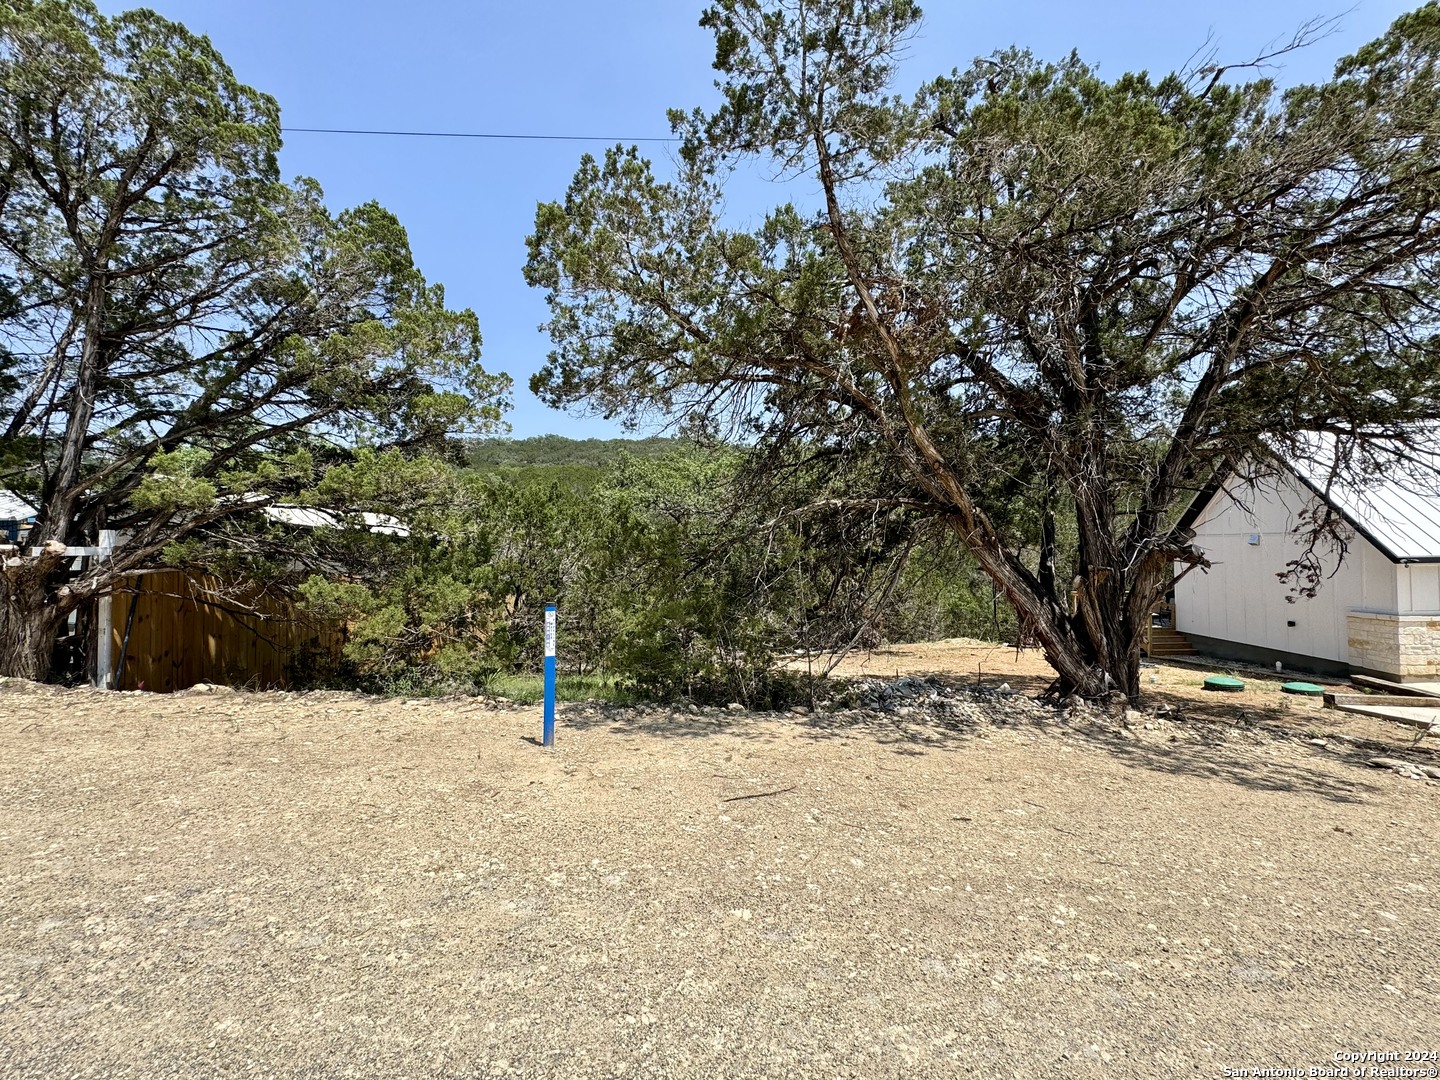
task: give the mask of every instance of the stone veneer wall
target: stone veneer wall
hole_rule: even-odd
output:
[[[1369,612],[1351,612],[1348,616],[1349,663],[1351,668],[1399,680],[1440,680],[1440,616],[1382,614]]]

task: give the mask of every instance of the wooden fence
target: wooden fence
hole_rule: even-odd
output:
[[[193,576],[177,571],[157,571],[127,579],[112,597],[112,671],[121,672],[121,648],[130,627],[118,689],[170,692],[204,682],[263,689],[288,687],[294,669],[315,657],[337,658],[344,643],[343,627],[319,624],[305,617],[290,597],[259,586],[226,586],[214,577]]]

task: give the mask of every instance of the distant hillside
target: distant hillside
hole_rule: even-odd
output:
[[[522,439],[490,438],[470,441],[465,447],[464,458],[469,467],[483,469],[554,465],[605,468],[615,463],[623,452],[640,457],[660,456],[685,445],[686,440],[669,437],[652,437],[641,439],[574,439],[552,434]]]

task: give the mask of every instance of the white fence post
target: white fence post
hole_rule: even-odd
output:
[[[110,689],[113,665],[112,618],[112,597],[108,594],[97,600],[95,686],[101,689]],[[107,562],[113,551],[115,534],[113,530],[100,530],[96,560],[101,564]]]

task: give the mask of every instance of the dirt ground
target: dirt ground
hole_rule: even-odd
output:
[[[1258,688],[1220,708],[1161,668],[1154,701],[1194,715],[1113,728],[1034,708],[1030,719],[964,728],[857,712],[777,715],[562,706],[556,750],[539,748],[540,710],[473,701],[384,701],[343,694],[192,693],[163,697],[0,684],[0,1077],[67,1077],[1221,1077],[1226,1069],[1334,1067],[1337,1054],[1440,1052],[1440,786],[1365,767],[1366,749],[1326,734],[1327,715]],[[948,678],[971,678],[964,642],[909,660],[949,664]],[[1044,673],[1002,668],[993,673],[1026,690]]]
[[[1418,732],[1405,726],[1324,707],[1321,699],[1283,693],[1279,687],[1287,681],[1308,681],[1339,692],[1354,693],[1351,684],[1290,671],[1279,675],[1245,665],[1232,666],[1198,657],[1187,663],[1151,663],[1142,668],[1142,710],[1166,707],[1195,720],[1226,726],[1237,724],[1268,726],[1323,737],[1341,735],[1396,747],[1412,747]],[[869,653],[857,653],[845,658],[833,673],[836,678],[872,677],[889,678],[907,674],[936,675],[967,685],[993,687],[1004,683],[1024,694],[1039,697],[1056,677],[1040,651],[969,639],[959,638],[934,642],[888,646]],[[1203,689],[1204,679],[1217,673],[1239,676],[1246,686],[1239,692],[1216,692]],[[1427,738],[1423,745],[1440,749],[1440,741]]]

